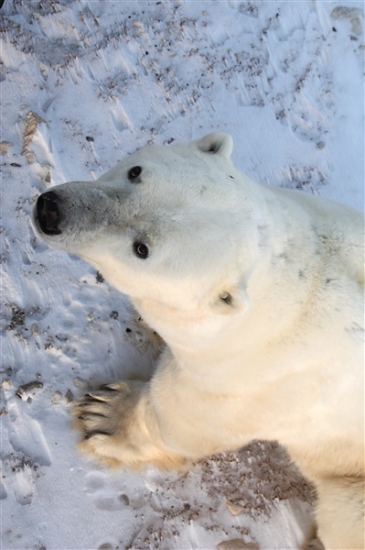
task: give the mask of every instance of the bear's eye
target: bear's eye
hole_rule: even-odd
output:
[[[137,241],[135,243],[134,241],[133,248],[134,252],[138,258],[142,259],[146,259],[147,258],[149,254],[149,250],[147,246],[144,243]]]
[[[131,182],[133,181],[141,175],[142,169],[140,166],[135,166],[131,168],[130,169],[128,172],[128,178]]]

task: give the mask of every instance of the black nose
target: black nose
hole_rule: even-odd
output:
[[[41,230],[47,235],[56,235],[61,234],[61,230],[59,229],[60,217],[60,213],[58,203],[58,198],[56,193],[52,191],[41,194],[37,201],[36,208],[39,225]]]

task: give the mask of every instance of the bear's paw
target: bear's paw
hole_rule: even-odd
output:
[[[161,467],[176,467],[185,463],[182,458],[164,448],[155,425],[148,427],[144,419],[153,419],[153,413],[149,404],[149,383],[129,380],[101,385],[97,390],[86,393],[75,405],[73,411],[75,429],[81,430],[82,438],[79,444],[80,450],[90,455],[99,462],[112,466],[125,465],[131,467],[139,467],[145,464],[155,464]],[[153,431],[154,437],[150,436]]]

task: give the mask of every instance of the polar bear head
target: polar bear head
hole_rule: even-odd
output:
[[[137,301],[148,301],[170,308],[188,311],[203,309],[225,314],[240,312],[245,306],[245,276],[255,260],[257,244],[256,208],[247,191],[253,183],[233,167],[230,158],[233,146],[232,137],[223,133],[214,133],[189,143],[178,143],[168,146],[148,146],[134,153],[94,182],[71,182],[60,185],[42,194],[38,199],[35,211],[35,223],[38,231],[51,246],[77,255],[92,263],[110,283]]]

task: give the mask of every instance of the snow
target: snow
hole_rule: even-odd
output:
[[[2,37],[1,104],[2,129],[0,146],[2,175],[1,202],[1,398],[0,409],[2,474],[0,488],[2,550],[44,549],[213,549],[231,539],[231,547],[298,548],[309,527],[313,491],[278,444],[254,442],[245,449],[204,460],[183,472],[105,470],[77,453],[77,434],[71,431],[70,404],[91,382],[111,380],[150,372],[157,343],[132,310],[126,298],[111,288],[88,264],[69,255],[49,249],[34,232],[30,217],[37,194],[63,181],[96,178],[125,156],[144,144],[194,139],[214,130],[228,131],[235,137],[234,162],[256,180],[328,197],[360,208],[364,207],[363,4],[355,1],[187,1],[179,0],[145,1],[46,0],[29,2],[6,0],[0,13]]]

